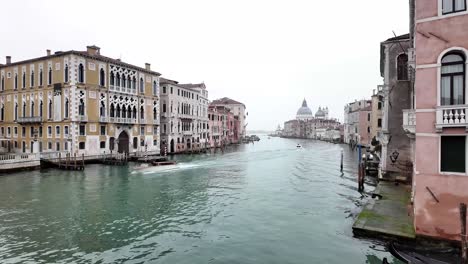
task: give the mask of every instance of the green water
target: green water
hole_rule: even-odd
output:
[[[204,155],[178,156],[180,168],[156,172],[145,170],[135,172],[133,164],[128,167],[115,167],[89,164],[84,172],[50,170],[0,175],[0,263],[297,263],[381,263],[381,258],[390,256],[384,247],[371,241],[357,239],[352,236],[353,221],[367,199],[357,192],[355,177],[357,156],[346,146],[313,141],[304,141],[262,137],[259,143],[234,147],[227,151]],[[345,169],[343,175],[339,170],[340,151],[344,149]],[[296,150],[297,141],[302,143],[304,149]],[[368,192],[374,187],[366,186]]]

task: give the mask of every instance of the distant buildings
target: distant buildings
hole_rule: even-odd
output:
[[[367,146],[371,143],[371,126],[372,100],[360,100],[347,104],[344,109],[344,143],[355,145],[356,144]]]
[[[248,112],[246,110],[246,106],[242,103],[237,101],[230,98],[224,97],[224,98],[213,100],[210,105],[215,106],[223,106],[230,110],[230,112],[232,112],[235,122],[238,123],[238,127],[235,127],[236,131],[235,132],[235,136],[236,140],[243,139],[246,135],[247,119]]]
[[[302,104],[298,110],[296,115],[296,119],[288,121],[284,123],[284,128],[281,134],[282,137],[293,138],[299,138],[316,139],[340,141],[341,140],[340,123],[334,119],[329,119],[328,108],[319,107],[319,108],[315,115],[312,114],[312,110],[308,107],[305,98]]]

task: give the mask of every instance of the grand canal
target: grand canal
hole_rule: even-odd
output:
[[[351,225],[367,198],[358,193],[355,178],[357,156],[346,146],[321,142],[262,137],[258,143],[233,147],[223,153],[179,156],[180,168],[157,172],[146,170],[135,172],[133,164],[128,167],[115,167],[89,164],[84,172],[67,172],[55,170],[24,172],[0,176],[0,263],[239,263],[381,263],[381,258],[390,256],[383,247],[375,242],[353,238]],[[345,171],[341,174],[339,167],[341,149],[344,150]],[[298,142],[304,146],[302,150],[295,149]],[[366,186],[368,192],[373,186]]]

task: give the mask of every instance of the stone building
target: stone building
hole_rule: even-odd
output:
[[[410,38],[409,34],[403,35],[391,38],[381,43],[381,48],[380,69],[384,82],[380,92],[383,96],[382,125],[379,140],[382,146],[381,161],[383,172],[392,173],[390,172],[404,173],[408,170],[411,170],[411,148],[410,139],[406,134],[403,128],[403,110],[411,108],[412,102],[412,84],[409,78],[408,71],[408,50],[410,47]]]
[[[161,116],[161,148],[164,152],[171,153],[179,153],[189,151],[197,151],[206,147],[209,143],[208,110],[208,92],[204,84],[179,84],[177,81],[161,78],[161,90],[160,94],[161,98],[160,108]]]
[[[344,142],[348,144],[357,144],[365,146],[369,145],[371,141],[371,127],[372,105],[372,100],[361,100],[350,103],[345,106],[344,113]]]
[[[11,57],[7,56],[6,65],[0,65],[0,136],[2,140],[1,150],[5,152],[38,153],[63,151],[90,156],[115,151],[122,153],[134,153],[140,151],[159,153],[159,73],[152,71],[148,63],[143,68],[101,55],[100,48],[95,46],[88,46],[86,51],[68,51],[52,53],[48,50],[45,56],[12,63]]]
[[[371,122],[371,131],[370,136],[372,142],[373,139],[377,140],[382,130],[383,110],[383,104],[384,106],[383,97],[384,97],[383,92],[383,86],[379,85],[376,90],[373,91],[373,94],[371,98],[372,103]]]
[[[227,108],[232,112],[234,120],[238,125],[234,132],[235,133],[234,137],[236,142],[233,143],[237,143],[246,136],[246,128],[248,124],[246,120],[248,114],[246,111],[246,106],[242,103],[224,96],[224,98],[213,100],[210,105],[215,106],[223,106]]]

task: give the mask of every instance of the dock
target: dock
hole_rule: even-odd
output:
[[[381,181],[376,188],[374,192],[374,196],[364,208],[357,218],[353,226],[353,233],[357,236],[362,236],[384,238],[403,240],[414,240],[416,237],[413,223],[413,219],[410,208],[411,186],[402,184],[397,185],[393,182],[385,182]]]
[[[72,156],[70,153],[66,153],[64,158],[63,156],[62,158],[62,153],[58,153],[58,157],[54,158],[42,159],[42,162],[46,163],[50,166],[55,167],[59,169],[66,170],[84,170],[85,167],[84,154],[80,157],[78,157],[78,159],[76,154]]]

